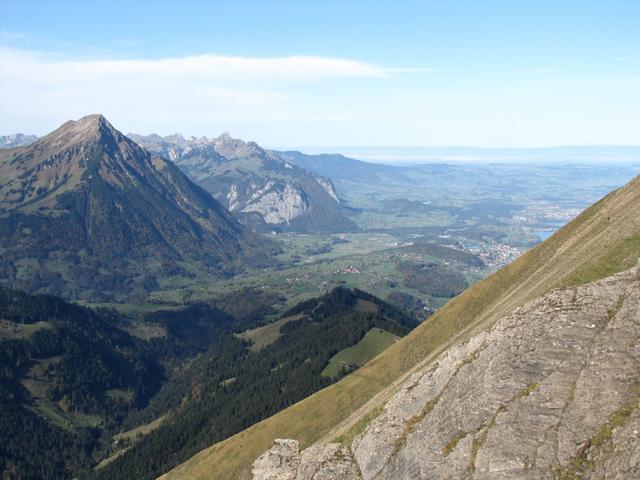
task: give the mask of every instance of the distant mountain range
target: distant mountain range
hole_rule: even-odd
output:
[[[372,163],[348,157],[341,154],[307,154],[297,151],[285,151],[281,152],[271,151],[281,158],[300,167],[315,173],[329,177],[334,181],[369,183],[377,183],[383,178],[402,183],[413,183],[415,180],[408,176],[408,167]]]
[[[597,163],[617,163],[640,162],[640,145],[578,145],[574,146],[540,147],[534,148],[488,148],[457,146],[441,147],[406,146],[354,146],[314,147],[300,148],[307,154],[313,156],[329,152],[338,152],[345,156],[370,162],[405,166],[429,163],[499,163],[515,164],[576,163],[582,164]]]
[[[10,148],[22,146],[36,141],[38,137],[34,135],[26,135],[21,133],[17,133],[4,136],[0,136],[0,148]]]
[[[358,230],[355,224],[345,216],[345,210],[330,178],[310,171],[289,161],[278,152],[265,150],[255,143],[232,138],[227,133],[211,139],[206,137],[186,139],[179,134],[163,137],[156,135],[143,136],[129,133],[130,138],[153,153],[173,161],[193,180],[208,191],[246,225],[258,231],[341,232]]]
[[[218,202],[205,191],[191,182],[172,162],[151,154],[118,131],[102,115],[91,115],[76,121],[69,121],[50,134],[28,145],[0,151],[0,246],[2,250],[1,283],[29,291],[45,291],[71,297],[84,289],[93,299],[119,293],[129,294],[156,286],[161,277],[190,278],[199,272],[214,275],[231,274],[248,263],[267,263],[271,245],[265,240],[249,232]]]

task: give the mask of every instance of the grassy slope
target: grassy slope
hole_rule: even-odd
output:
[[[321,375],[329,377],[335,377],[340,373],[342,363],[345,362],[350,364],[363,365],[397,341],[399,337],[385,330],[378,328],[372,328],[357,344],[340,351],[330,359],[329,363],[322,372]]]
[[[166,417],[166,414],[149,423],[124,432],[116,435],[114,438],[119,441],[122,440],[126,440],[130,442],[135,442],[138,438],[139,435],[145,435],[161,426],[162,423]],[[108,457],[104,459],[94,467],[94,470],[100,470],[126,452],[131,447],[126,447],[119,450],[117,450]]]
[[[252,342],[251,351],[258,351],[276,341],[280,336],[280,328],[287,323],[291,321],[300,319],[303,315],[296,315],[294,316],[286,317],[263,326],[258,327],[254,329],[245,331],[237,335],[238,337]]]
[[[407,336],[390,347],[362,368],[342,380],[244,431],[201,452],[166,475],[166,479],[226,479],[249,478],[252,461],[272,444],[274,438],[295,438],[305,447],[317,441],[338,438],[347,439],[364,426],[363,420],[385,400],[411,371],[427,364],[451,345],[464,341],[477,332],[492,325],[502,316],[518,306],[549,291],[553,288],[591,281],[633,266],[640,256],[640,176],[626,186],[608,195],[550,238],[495,274],[476,284],[451,301]]]
[[[52,328],[51,324],[47,322],[41,321],[30,324],[24,324],[16,323],[6,320],[2,320],[0,316],[0,340],[7,339],[11,340],[18,339],[23,339],[28,337],[39,330],[47,328]]]
[[[139,435],[145,435],[156,429],[161,426],[162,422],[166,419],[166,415],[164,415],[146,424],[142,425],[130,430],[115,435],[114,439],[120,440],[135,441]]]

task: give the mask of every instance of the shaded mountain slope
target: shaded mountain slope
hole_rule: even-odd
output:
[[[0,245],[3,250],[1,275],[3,283],[30,291],[43,290],[72,297],[80,290],[92,290],[82,296],[128,292],[157,285],[158,277],[170,275],[194,276],[189,267],[196,262],[209,274],[226,274],[234,271],[245,261],[264,261],[266,242],[249,233],[211,196],[193,183],[171,162],[150,154],[119,132],[101,115],[90,115],[79,120],[68,122],[52,133],[27,146],[0,151]]]
[[[164,370],[143,342],[122,330],[122,319],[110,311],[99,312],[71,304],[53,296],[35,296],[0,287],[0,439],[0,471],[4,478],[68,478],[69,471],[89,467],[92,462],[91,453],[98,447],[96,426],[108,428],[119,422],[129,410],[142,407],[159,388],[164,378]]]
[[[251,463],[269,447],[275,438],[289,438],[298,440],[303,449],[316,442],[352,438],[376,416],[384,402],[393,396],[412,372],[430,365],[438,355],[453,346],[469,340],[472,336],[494,325],[497,320],[516,308],[556,288],[583,284],[632,267],[640,256],[640,177],[636,177],[624,187],[606,196],[544,242],[495,274],[476,284],[448,303],[409,334],[355,373],[268,419],[200,453],[165,476],[169,479],[180,478],[194,479],[215,478],[250,478]]]
[[[161,408],[164,397],[158,390],[180,374],[180,369],[236,331],[258,324],[258,319],[248,318],[236,307],[234,316],[208,304],[194,304],[180,308],[150,312],[129,319],[112,310],[85,308],[48,295],[33,295],[0,287],[0,440],[0,477],[15,479],[51,479],[86,478],[94,466],[113,452],[126,447],[130,440],[126,435],[120,439],[117,434],[135,428],[162,417],[166,410]],[[269,295],[262,292],[251,296],[251,308],[270,305]],[[159,411],[150,418],[142,416]]]
[[[358,366],[356,361],[336,370],[332,376],[322,374],[335,354],[359,343],[372,331],[382,331],[394,338],[407,334],[416,323],[414,319],[374,296],[356,289],[337,288],[323,296],[300,303],[275,322],[258,327],[254,326],[239,335],[221,337],[208,352],[195,359],[165,386],[144,414],[149,416],[147,421],[169,413],[163,425],[99,472],[97,479],[113,480],[125,478],[150,479],[183,461],[211,443],[230,436],[331,384]]]
[[[211,140],[205,137],[184,139],[180,134],[163,137],[156,135],[145,136],[130,134],[131,139],[153,152],[174,161],[192,179],[208,191],[246,225],[258,230],[267,231],[273,230],[307,232],[333,232],[352,231],[357,228],[346,216],[332,182],[329,178],[306,170],[284,159],[276,152],[266,151],[254,142],[246,142],[230,137],[227,133]]]

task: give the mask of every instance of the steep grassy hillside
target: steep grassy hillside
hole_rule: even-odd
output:
[[[474,333],[493,325],[499,317],[527,301],[537,297],[556,287],[581,284],[625,269],[635,264],[640,256],[640,177],[636,177],[629,184],[605,197],[547,240],[492,276],[478,283],[450,302],[403,339],[392,346],[365,366],[337,383],[292,406],[276,415],[198,454],[166,475],[166,479],[247,478],[252,461],[272,444],[275,438],[296,438],[303,448],[320,439],[339,438],[346,441],[365,426],[372,411],[393,393],[395,388],[414,368],[425,365],[447,348],[469,338]]]
[[[330,359],[329,363],[322,372],[321,375],[327,377],[337,377],[341,372],[346,371],[365,364],[398,340],[398,337],[380,328],[373,328],[355,345],[340,351]]]

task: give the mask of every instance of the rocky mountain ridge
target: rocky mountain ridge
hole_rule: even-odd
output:
[[[279,440],[253,464],[254,480],[290,479],[303,480],[331,478],[354,479],[523,478],[638,478],[640,472],[640,266],[585,286],[556,290],[515,310],[503,318],[489,331],[481,332],[466,342],[445,352],[426,368],[415,372],[352,442],[316,444],[300,452],[296,440]]]
[[[265,150],[254,142],[247,142],[231,137],[227,132],[215,138],[193,137],[186,139],[179,134],[163,137],[154,134],[147,136],[129,134],[130,138],[151,151],[173,161],[194,181],[207,190],[246,225],[261,231],[279,230],[284,231],[320,231],[333,232],[355,230],[355,226],[344,214],[344,210],[331,179],[304,169],[284,159],[279,152]]]
[[[38,137],[34,135],[27,135],[20,133],[16,133],[14,134],[0,136],[0,148],[13,148],[18,147],[32,143],[38,139]]]

